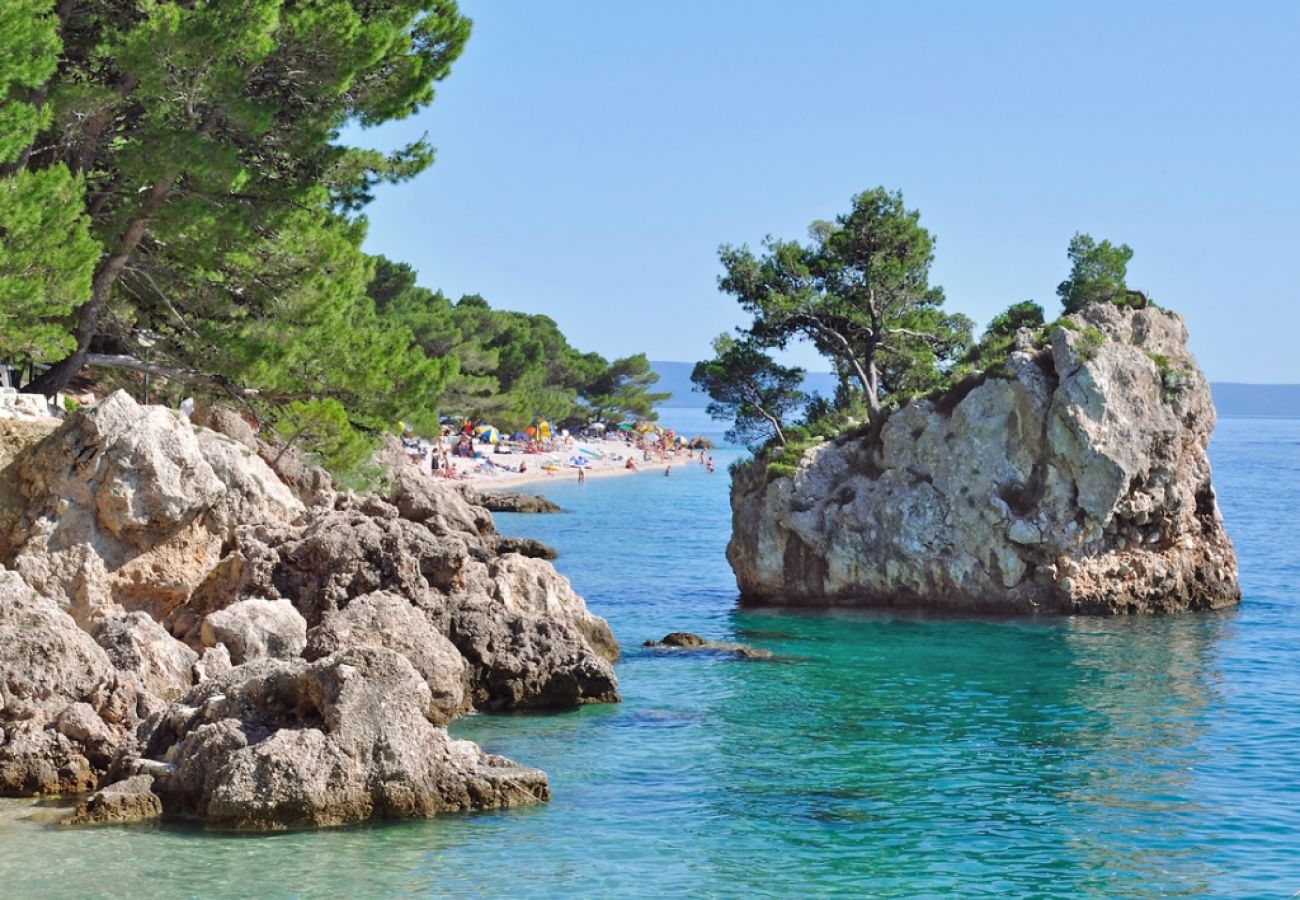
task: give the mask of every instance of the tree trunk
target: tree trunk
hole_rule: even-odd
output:
[[[85,364],[91,342],[97,333],[101,317],[117,278],[147,231],[150,217],[167,197],[173,177],[169,176],[158,181],[147,193],[136,216],[126,226],[112,252],[101,260],[93,279],[90,299],[79,310],[75,335],[77,343],[73,352],[31,382],[26,391],[52,397],[66,386]]]

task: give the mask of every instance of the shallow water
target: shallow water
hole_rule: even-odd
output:
[[[1239,552],[1246,599],[1239,611],[1155,619],[951,620],[880,614],[740,613],[723,551],[729,525],[724,450],[712,476],[697,464],[632,477],[542,486],[568,513],[554,516],[498,516],[501,530],[541,538],[562,551],[557,565],[614,629],[625,651],[618,668],[624,703],[552,715],[468,717],[452,731],[549,773],[555,799],[543,807],[384,826],[265,836],[225,836],[178,825],[60,832],[28,817],[50,812],[0,801],[0,895],[293,896],[392,894],[576,895],[866,893],[875,895],[1088,894],[1290,895],[1300,887],[1300,556],[1294,546],[1300,498],[1300,420],[1224,419],[1211,449],[1221,505]],[[770,649],[775,662],[674,654],[642,648],[641,641],[681,628]],[[689,409],[666,414],[688,433],[709,428]]]

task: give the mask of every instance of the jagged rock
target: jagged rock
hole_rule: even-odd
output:
[[[732,485],[733,535],[728,554],[745,603],[911,606],[1015,612],[1088,613],[1156,612],[1225,607],[1240,600],[1235,554],[1218,515],[1206,451],[1216,417],[1207,384],[1187,348],[1182,317],[1156,309],[1125,310],[1097,303],[1051,329],[1046,346],[1024,331],[1001,370],[968,381],[936,401],[916,400],[888,417],[879,437],[849,436],[810,448],[790,476],[773,477],[759,462],[740,469]]]
[[[474,703],[484,708],[559,706],[617,698],[612,635],[551,566],[515,551],[543,554],[545,547],[496,535],[490,514],[455,491],[399,478],[392,503],[373,495],[333,494],[305,509],[228,421],[222,434],[193,425],[169,409],[142,407],[120,392],[69,420],[0,470],[0,557],[31,577],[0,570],[0,793],[89,791],[137,773],[152,776],[167,807],[238,827],[278,827],[500,806],[546,798],[545,776],[450,739],[438,726]],[[310,662],[302,659],[308,623],[315,628]]]
[[[391,592],[381,591],[355,598],[343,609],[327,613],[322,622],[308,633],[304,657],[312,661],[350,647],[381,647],[398,652],[411,663],[430,688],[430,704],[425,713],[432,723],[444,725],[468,709],[467,687],[469,672],[464,658],[443,634],[434,629],[426,615],[405,598]]]
[[[215,404],[201,406],[191,417],[192,422],[231,439],[256,452],[258,448],[258,441],[255,431],[242,416],[225,406]]]
[[[223,643],[218,643],[214,646],[205,648],[202,654],[194,665],[193,670],[193,679],[195,684],[223,675],[234,667],[229,652]]]
[[[273,601],[258,597],[251,597],[234,603],[205,617],[200,628],[200,640],[204,647],[214,647],[221,643],[228,650],[231,661],[236,665],[263,658],[287,659],[300,656],[306,644],[307,624],[302,615],[286,600]]]
[[[675,650],[701,650],[729,654],[748,659],[771,659],[773,654],[769,651],[738,643],[717,641],[706,639],[697,634],[689,632],[673,632],[668,634],[660,641],[646,640],[642,646]]]
[[[558,505],[543,496],[524,493],[501,491],[480,491],[468,486],[460,486],[470,504],[486,508],[491,512],[524,513],[557,513],[562,511]]]
[[[134,823],[159,818],[163,811],[162,803],[158,796],[152,792],[153,776],[142,774],[117,782],[94,793],[80,803],[74,812],[59,824],[67,826]]]
[[[489,511],[468,498],[468,494],[457,486],[440,482],[410,465],[397,465],[392,470],[392,501],[404,519],[423,524],[433,533],[440,536],[452,535],[486,537],[495,535],[496,529]]]
[[[122,743],[128,740],[136,722],[140,694],[133,681],[122,680],[105,651],[51,600],[38,595],[17,574],[0,568],[0,795],[14,796],[85,791],[95,788]]]
[[[472,692],[476,708],[565,707],[588,702],[610,702],[618,699],[616,682],[610,662],[618,657],[618,648],[605,620],[591,614],[566,580],[556,576],[550,564],[512,554],[471,569],[465,589],[449,596],[450,624],[448,635],[473,668]]]
[[[104,619],[96,627],[93,638],[106,652],[114,667],[120,671],[134,674],[147,692],[169,703],[193,686],[193,668],[199,658],[195,652],[178,641],[146,614],[138,611]]]
[[[21,574],[38,591],[64,605],[88,629],[100,618],[138,608],[159,620],[186,602],[193,588],[219,560],[236,524],[261,520],[288,522],[301,513],[301,505],[248,448],[187,423],[175,410],[141,406],[120,390],[94,407],[77,411],[57,430],[19,456],[6,471],[21,498],[21,513],[0,523],[0,560]]]
[[[545,774],[487,754],[470,742],[454,740],[424,717],[430,701],[427,685],[402,654],[379,648],[351,648],[314,662],[265,660],[238,667],[199,686],[170,709],[147,722],[146,765],[159,771],[154,787],[169,812],[196,814],[213,825],[236,828],[277,828],[332,825],[372,819],[432,816],[442,811],[498,808],[549,799]]]

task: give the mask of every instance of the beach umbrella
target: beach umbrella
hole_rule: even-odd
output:
[[[679,435],[673,440],[673,445],[679,447],[686,447],[689,443],[688,439],[683,436]]]
[[[499,442],[500,438],[499,432],[496,428],[489,426],[484,426],[477,430],[478,436],[482,443],[495,444]]]
[[[618,425],[618,430],[625,431],[634,431],[634,426],[629,423],[625,422]]]
[[[531,439],[538,433],[535,427],[530,425],[524,431],[527,437]]]
[[[603,423],[597,422],[590,425],[591,430],[601,432],[605,431],[607,426]]]
[[[526,433],[521,431],[517,431],[511,436],[511,440],[520,441],[526,441],[529,437]]]

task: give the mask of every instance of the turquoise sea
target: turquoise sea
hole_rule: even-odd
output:
[[[262,836],[211,834],[183,824],[64,832],[41,823],[50,811],[0,800],[0,896],[329,896],[466,894],[488,896],[775,895],[1292,896],[1300,885],[1300,419],[1223,419],[1211,448],[1220,503],[1239,554],[1246,600],[1238,611],[1154,619],[937,619],[888,614],[741,612],[723,552],[729,527],[726,466],[736,451],[719,450],[713,476],[696,463],[659,474],[540,486],[567,511],[557,516],[498,516],[500,530],[540,538],[561,550],[557,566],[613,628],[625,650],[618,668],[624,703],[552,715],[468,716],[452,732],[550,773],[554,799],[547,806],[381,826]],[[774,662],[669,654],[642,648],[641,641],[681,629],[770,649]],[[718,431],[694,409],[663,412],[682,432]]]

